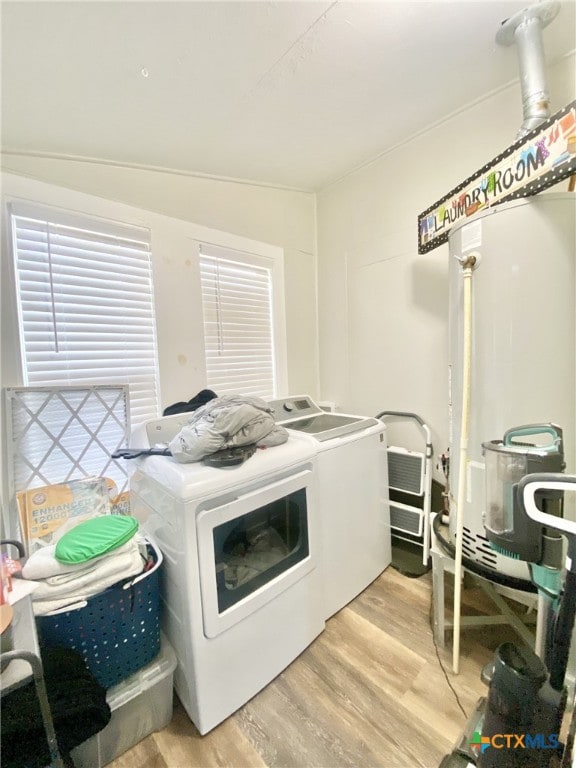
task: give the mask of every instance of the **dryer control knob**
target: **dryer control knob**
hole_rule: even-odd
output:
[[[283,406],[284,410],[288,411],[286,412],[291,412],[293,409],[293,404],[288,402],[285,402]]]

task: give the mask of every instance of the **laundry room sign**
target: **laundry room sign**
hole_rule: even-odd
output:
[[[534,195],[576,173],[576,102],[575,100],[513,144],[497,157],[418,216],[418,253],[426,253],[447,241],[450,230],[457,224],[483,209],[512,199]]]

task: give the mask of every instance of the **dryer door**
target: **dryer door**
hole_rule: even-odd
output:
[[[197,518],[197,537],[204,633],[208,637],[214,637],[248,616],[312,571],[315,566],[315,559],[312,555],[310,529],[312,470],[305,469],[282,479],[276,480],[231,499],[229,494],[225,499],[211,499],[209,510],[201,505]]]

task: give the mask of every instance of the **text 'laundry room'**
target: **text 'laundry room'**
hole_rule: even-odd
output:
[[[362,0],[211,0],[106,2],[0,0],[2,74],[0,304],[0,768],[576,768],[576,0]]]

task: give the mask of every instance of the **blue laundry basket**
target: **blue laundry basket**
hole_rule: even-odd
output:
[[[87,606],[53,615],[35,617],[41,646],[47,648],[58,646],[73,649],[84,656],[88,668],[100,684],[107,689],[115,685],[152,661],[160,652],[160,594],[159,571],[163,558],[159,548],[147,538],[147,550],[152,564],[150,568],[134,578],[119,582],[87,600]]]

